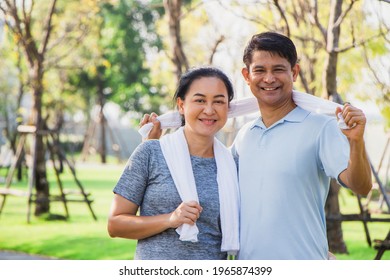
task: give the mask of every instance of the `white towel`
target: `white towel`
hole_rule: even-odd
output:
[[[222,237],[221,251],[225,251],[234,256],[239,249],[239,199],[237,170],[234,160],[230,152],[218,139],[214,138],[214,152],[217,168],[217,179],[219,196]],[[160,140],[161,148],[174,182],[182,201],[199,201],[194,178],[189,151],[182,126],[176,132],[163,136]],[[175,230],[180,234],[180,240],[185,241],[198,242],[197,235],[199,231],[196,225],[184,224]]]
[[[336,108],[338,107],[342,108],[342,105],[305,93],[294,90],[292,96],[295,103],[302,108],[309,111],[327,115],[334,116]],[[228,115],[229,118],[241,116],[257,112],[259,111],[257,99],[253,97],[246,98],[232,101],[231,100]],[[171,128],[177,128],[181,126],[181,117],[178,111],[174,111],[162,115],[156,118],[160,121],[162,129]],[[146,138],[153,126],[152,122],[143,126],[138,130],[141,135]],[[343,129],[348,129],[343,120],[341,114],[339,114],[339,127]]]

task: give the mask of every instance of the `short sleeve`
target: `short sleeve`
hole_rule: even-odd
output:
[[[130,157],[113,191],[115,193],[138,205],[141,205],[145,192],[148,183],[149,165],[149,161],[151,152],[150,145],[146,142],[140,144],[134,151]]]
[[[345,135],[341,131],[337,124],[336,120],[333,119],[326,123],[321,132],[319,138],[319,155],[322,166],[326,175],[335,179],[338,179],[339,174],[347,168],[349,159],[350,150],[349,143]]]

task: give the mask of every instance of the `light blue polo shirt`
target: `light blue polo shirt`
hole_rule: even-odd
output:
[[[335,118],[306,111],[298,106],[285,117],[267,129],[260,118],[246,125],[240,130],[232,147],[232,153],[239,158],[239,178],[241,201],[240,224],[240,246],[239,259],[327,259],[328,246],[326,234],[326,221],[324,208],[326,199],[329,189],[330,177],[337,178],[340,173],[347,168],[349,157],[349,145],[347,139],[339,129]]]

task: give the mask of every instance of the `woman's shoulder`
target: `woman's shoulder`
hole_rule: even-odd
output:
[[[145,140],[136,147],[132,154],[132,157],[143,156],[153,154],[160,152],[161,152],[161,149],[159,140]]]
[[[146,140],[138,145],[135,149],[131,154],[127,163],[132,165],[139,164],[145,166],[152,164],[162,165],[163,155],[161,149],[160,144],[158,140]]]
[[[160,141],[155,139],[149,139],[151,140],[146,140],[141,143],[140,145],[141,145],[148,149],[155,149],[160,147]]]

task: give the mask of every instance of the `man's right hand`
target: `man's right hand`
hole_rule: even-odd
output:
[[[140,125],[140,127],[148,123],[153,123],[153,127],[148,136],[145,140],[154,139],[158,139],[161,137],[162,133],[161,125],[159,121],[157,119],[158,115],[154,113],[149,114],[145,114],[141,120]]]

